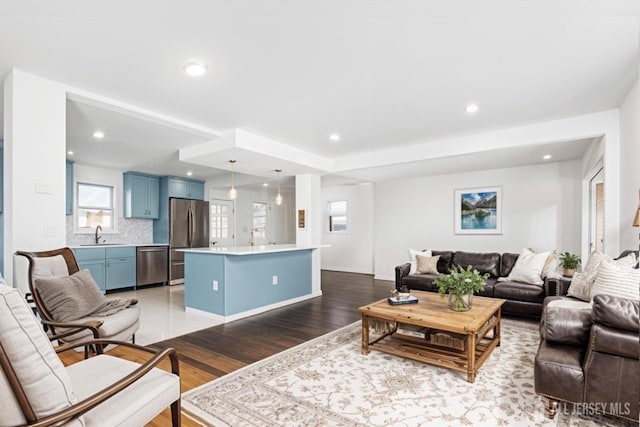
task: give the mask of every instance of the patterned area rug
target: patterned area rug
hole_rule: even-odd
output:
[[[466,382],[466,374],[374,351],[366,356],[361,354],[361,330],[358,322],[248,366],[183,394],[183,409],[189,416],[205,425],[220,426],[514,426],[616,426],[631,425],[610,417],[585,417],[564,412],[558,414],[553,421],[544,417],[544,404],[534,393],[533,376],[533,363],[539,340],[537,323],[523,320],[503,319],[501,346],[495,349],[480,370],[473,384]]]

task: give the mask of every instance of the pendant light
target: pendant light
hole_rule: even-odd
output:
[[[275,171],[278,175],[278,191],[277,195],[275,199],[276,205],[281,205],[283,200],[283,199],[280,192],[280,173],[283,171],[280,169],[276,169]]]
[[[235,200],[237,196],[237,191],[234,186],[234,166],[236,162],[236,160],[228,160],[231,165],[231,187],[229,190],[228,195],[231,200]]]

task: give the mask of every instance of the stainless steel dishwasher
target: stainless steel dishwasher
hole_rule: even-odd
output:
[[[136,287],[154,284],[166,283],[168,279],[168,246],[137,246],[136,266]]]

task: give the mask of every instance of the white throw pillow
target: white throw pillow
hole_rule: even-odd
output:
[[[508,277],[504,278],[499,278],[500,281],[513,281],[526,283],[530,284],[541,285],[544,283],[542,277],[542,271],[551,252],[534,253],[528,249],[523,249]]]
[[[562,277],[562,271],[561,262],[557,253],[556,252],[552,252],[546,262],[542,272],[542,279],[547,278],[558,279]]]
[[[409,274],[415,274],[417,269],[417,264],[416,255],[418,254],[426,256],[432,256],[432,253],[430,249],[423,251],[408,249],[409,259],[411,265],[410,268]]]
[[[623,266],[618,266],[608,262],[602,262],[598,270],[595,281],[591,290],[591,299],[598,294],[606,294],[636,300],[640,300],[640,270]]]
[[[419,274],[439,274],[437,267],[438,260],[440,259],[440,255],[436,256],[428,256],[417,254],[416,257],[417,262],[417,266],[416,273]]]
[[[586,301],[591,301],[591,289],[595,281],[600,265],[604,262],[608,262],[619,267],[633,268],[636,263],[636,257],[634,253],[620,259],[615,260],[603,253],[595,250],[590,256],[582,271],[574,274],[572,278],[571,283],[567,292],[567,295]]]

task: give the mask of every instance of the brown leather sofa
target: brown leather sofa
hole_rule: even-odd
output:
[[[551,297],[546,300],[540,326],[541,340],[535,360],[535,392],[547,399],[547,414],[553,419],[560,402],[577,403],[563,408],[588,413],[603,413],[638,422],[639,418],[640,386],[640,346],[639,339],[640,325],[639,302],[603,294],[594,296],[592,308],[569,297]],[[557,304],[551,301],[562,302]]]
[[[471,265],[482,274],[487,273],[491,276],[486,281],[485,289],[477,294],[481,296],[501,298],[507,300],[502,307],[502,313],[537,318],[541,315],[545,297],[558,294],[557,290],[558,280],[545,280],[544,284],[537,285],[506,281],[502,282],[497,281],[498,277],[507,277],[513,268],[519,255],[515,253],[486,253],[442,251],[432,251],[433,256],[440,256],[437,266],[438,273],[447,274],[453,265],[465,267]],[[410,289],[437,292],[437,288],[432,282],[439,276],[434,274],[410,274],[410,263],[406,263],[395,268],[395,284],[398,289],[404,285]]]

